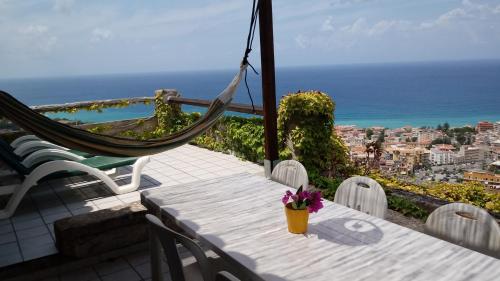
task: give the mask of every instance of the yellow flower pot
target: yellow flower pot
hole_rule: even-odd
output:
[[[288,227],[288,231],[295,234],[302,234],[307,232],[309,213],[307,209],[301,210],[296,210],[292,208],[291,203],[288,203],[285,207],[285,212],[287,219]]]

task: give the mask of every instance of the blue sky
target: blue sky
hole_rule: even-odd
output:
[[[243,52],[252,0],[157,0],[153,1],[121,0],[55,0],[49,1],[21,0],[0,0],[0,63],[0,77],[33,77],[112,73],[123,73],[236,68]],[[500,1],[476,0],[311,0],[307,1],[289,0],[274,0],[275,41],[276,65],[283,66],[393,62],[500,58]],[[258,65],[258,39],[252,60]]]

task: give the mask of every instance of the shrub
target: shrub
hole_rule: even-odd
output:
[[[246,118],[234,116],[224,116],[210,129],[205,133],[199,137],[195,138],[192,143],[212,150],[226,152],[226,153],[231,152],[237,156],[250,161],[257,162],[261,162],[264,158],[264,135],[263,120],[260,118]]]
[[[334,113],[335,104],[327,94],[317,91],[309,91],[285,95],[280,102],[278,112],[278,123],[280,154],[280,158],[285,159],[294,158],[303,164],[309,172],[315,172],[327,175],[332,177],[345,176],[350,174],[354,171],[348,157],[348,151],[340,138],[335,134],[334,127]]]
[[[421,208],[413,202],[406,198],[392,195],[388,195],[387,197],[389,209],[396,211],[406,216],[412,217],[424,220],[428,217],[429,213],[425,210]]]
[[[461,202],[474,205],[496,213],[500,213],[500,193],[490,193],[486,191],[481,183],[474,182],[452,183],[430,183],[426,186],[417,185],[403,182],[393,178],[387,178],[376,173],[369,175],[387,189],[399,189],[408,191],[419,194],[431,196],[450,202]]]

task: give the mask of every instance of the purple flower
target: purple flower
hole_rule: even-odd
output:
[[[317,191],[318,192],[312,192],[310,195],[309,201],[308,208],[309,213],[317,212],[322,208],[323,208],[322,200],[321,196],[321,192]]]
[[[309,199],[310,199],[311,193],[307,191],[303,191],[298,194],[298,201],[303,201]]]
[[[283,204],[285,204],[285,206],[288,202],[291,195],[292,197],[293,193],[291,191],[287,191],[283,198],[282,199]]]

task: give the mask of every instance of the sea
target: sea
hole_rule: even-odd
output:
[[[437,125],[446,122],[453,126],[475,125],[479,121],[500,121],[500,60],[473,61],[366,64],[276,68],[277,103],[285,94],[309,90],[317,90],[329,94],[336,104],[334,113],[336,125],[354,125],[361,127],[382,126],[388,128],[394,128],[408,125],[416,127]],[[147,96],[153,96],[156,89],[165,88],[177,89],[184,98],[213,99],[231,81],[238,68],[229,70],[169,72],[39,78],[0,79],[0,89],[8,92],[28,105],[56,104],[79,101]],[[97,122],[126,119],[150,116],[154,110],[153,105],[135,105],[126,108],[108,109],[101,113],[82,111],[74,114],[64,113],[48,114],[52,118],[64,118],[89,122]],[[255,104],[261,104],[262,100],[259,75],[248,71],[248,84]],[[234,101],[241,103],[251,103],[245,86],[242,82]],[[203,108],[183,106],[183,110],[204,112]],[[237,113],[228,112],[227,114],[242,115]]]

